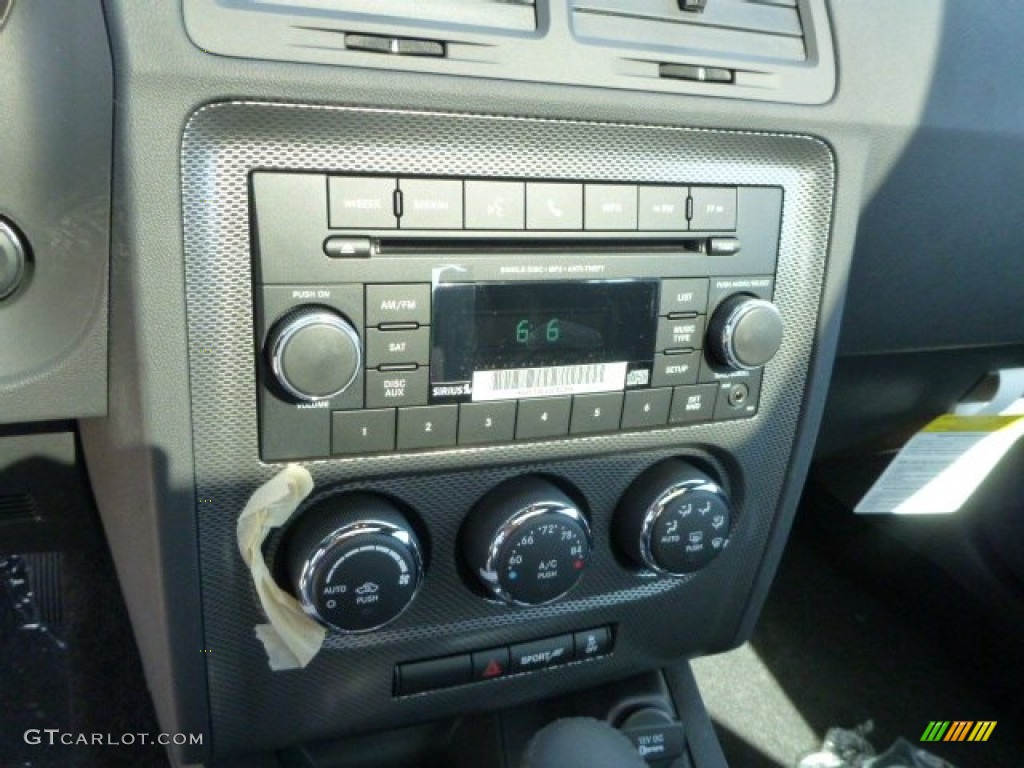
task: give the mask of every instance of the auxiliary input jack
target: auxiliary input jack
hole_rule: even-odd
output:
[[[738,408],[745,404],[749,395],[749,389],[748,385],[740,383],[732,386],[728,394],[728,403],[731,407]]]

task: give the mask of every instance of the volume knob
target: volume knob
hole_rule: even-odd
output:
[[[311,306],[292,311],[277,323],[268,338],[267,349],[270,367],[278,383],[290,396],[303,401],[314,401],[332,398],[344,392],[354,381],[361,367],[361,346],[358,334],[351,324],[332,309]]]
[[[783,335],[783,322],[778,308],[771,302],[743,294],[737,294],[725,299],[714,312],[708,326],[708,347],[718,362],[735,370],[749,370],[760,368],[772,359],[781,346]]]

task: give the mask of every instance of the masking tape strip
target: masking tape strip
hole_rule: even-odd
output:
[[[326,634],[325,629],[306,614],[296,599],[281,589],[274,580],[263,558],[262,545],[270,532],[284,524],[313,489],[313,480],[308,471],[299,465],[289,464],[283,470],[253,493],[239,517],[237,525],[237,539],[240,552],[252,575],[254,585],[264,612],[270,623],[255,626],[255,634],[264,646],[271,670],[304,668],[320,650]]]

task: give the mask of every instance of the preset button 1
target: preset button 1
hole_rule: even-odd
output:
[[[336,455],[354,455],[394,450],[395,444],[395,409],[381,409],[379,410],[347,411],[337,411],[332,414],[332,453]]]

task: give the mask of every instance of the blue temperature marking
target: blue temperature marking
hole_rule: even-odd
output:
[[[516,580],[518,577],[518,573],[515,571],[510,571],[508,574],[509,579],[512,580]]]

